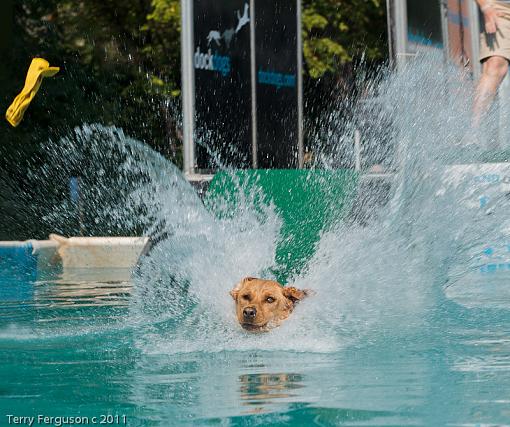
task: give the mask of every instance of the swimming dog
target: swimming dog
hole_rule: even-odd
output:
[[[300,290],[294,287],[290,286],[285,287],[275,281],[261,279],[250,277],[245,277],[230,293],[236,304],[236,316],[241,326],[246,330],[256,332],[263,332],[280,325],[282,321],[288,318],[297,303],[303,299],[309,294],[309,290]]]

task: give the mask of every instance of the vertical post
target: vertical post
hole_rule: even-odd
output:
[[[194,102],[194,77],[193,54],[193,0],[181,0],[181,45],[182,77],[182,99],[183,121],[183,168],[185,174],[193,174],[195,170],[194,123],[195,119]]]
[[[78,222],[80,235],[83,236],[85,233],[83,217],[83,210],[81,192],[81,178],[78,176],[71,176],[69,179],[69,193],[72,204],[76,211]]]
[[[257,88],[256,51],[256,44],[255,36],[256,38],[255,23],[255,0],[250,0],[250,54],[251,76],[251,96],[252,130],[252,169],[258,169],[258,156],[257,133],[257,100],[256,96]]]
[[[358,172],[362,171],[361,170],[361,136],[360,132],[357,128],[354,132],[354,146],[355,166],[355,170]]]
[[[441,26],[443,46],[443,51],[445,63],[449,62],[450,54],[450,43],[448,27],[448,4],[447,0],[440,0],[441,22]]]
[[[474,80],[478,80],[481,74],[481,65],[479,61],[480,54],[479,37],[480,32],[479,23],[479,10],[478,5],[473,1],[468,2],[469,12],[469,26],[471,37],[472,66]]]
[[[298,125],[298,168],[304,168],[304,147],[303,124],[303,76],[302,51],[303,53],[302,44],[302,23],[301,0],[297,0],[297,77],[297,81]]]
[[[407,21],[407,4],[406,0],[394,0],[393,6],[394,6],[393,12],[395,29],[395,41],[394,46],[396,63],[397,67],[404,65],[407,59],[407,30],[408,26]]]
[[[386,0],[387,25],[388,41],[389,57],[391,65],[393,65],[395,60],[394,43],[394,23],[393,10],[394,12],[393,0]]]

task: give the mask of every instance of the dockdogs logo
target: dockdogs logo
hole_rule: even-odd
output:
[[[230,74],[231,69],[230,56],[223,56],[211,53],[213,52],[209,48],[207,53],[203,53],[200,51],[200,47],[197,47],[195,52],[194,59],[194,65],[196,69],[220,72],[224,77]]]
[[[238,9],[237,14],[238,22],[236,28],[229,28],[222,32],[216,29],[209,31],[207,38],[208,49],[206,53],[202,52],[199,46],[196,47],[194,58],[194,65],[195,69],[218,72],[225,77],[229,75],[231,71],[231,60],[230,56],[224,55],[219,55],[210,48],[213,41],[218,48],[224,43],[226,48],[229,49],[232,41],[242,28],[250,22],[249,11],[249,4],[245,2],[243,16]]]

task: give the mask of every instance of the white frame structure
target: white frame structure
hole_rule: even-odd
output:
[[[195,171],[195,147],[194,143],[195,111],[195,95],[194,80],[193,49],[194,44],[193,29],[193,0],[181,0],[181,76],[183,124],[183,167],[185,175],[192,175]]]
[[[196,171],[195,144],[195,88],[194,84],[195,78],[193,59],[194,41],[193,12],[193,0],[181,0],[181,64],[183,128],[183,171],[188,178],[194,176]],[[297,71],[298,133],[298,167],[302,168],[304,164],[303,112],[303,79],[301,17],[301,0],[296,0],[297,6],[296,18],[297,22]],[[256,75],[256,63],[255,40],[256,33],[255,22],[255,0],[250,0],[251,17],[250,22],[250,48],[252,112],[252,168],[258,168],[257,126]]]
[[[252,168],[258,168],[258,147],[257,142],[258,138],[257,117],[257,101],[256,80],[257,82],[256,66],[255,35],[256,37],[255,28],[256,17],[255,12],[255,0],[250,0],[250,45],[251,87],[251,103],[252,125]]]
[[[476,80],[480,77],[481,73],[481,65],[479,61],[480,54],[479,35],[480,31],[479,20],[479,9],[475,1],[471,1],[469,4],[470,15],[471,17],[469,26],[472,37],[472,55],[474,59],[472,64],[473,76]]]
[[[297,83],[298,121],[298,168],[302,169],[304,166],[304,141],[303,118],[303,59],[302,36],[302,23],[301,0],[296,0],[297,2],[297,59]]]

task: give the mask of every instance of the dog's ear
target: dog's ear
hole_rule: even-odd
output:
[[[300,301],[305,298],[309,294],[308,290],[301,290],[291,286],[287,286],[283,288],[283,295],[294,303]]]
[[[243,284],[243,281],[240,281],[230,292],[230,294],[235,301],[237,301],[238,295],[241,288]]]
[[[237,301],[237,299],[239,292],[239,288],[235,287],[237,288],[232,289],[230,292],[230,294],[235,301]]]

